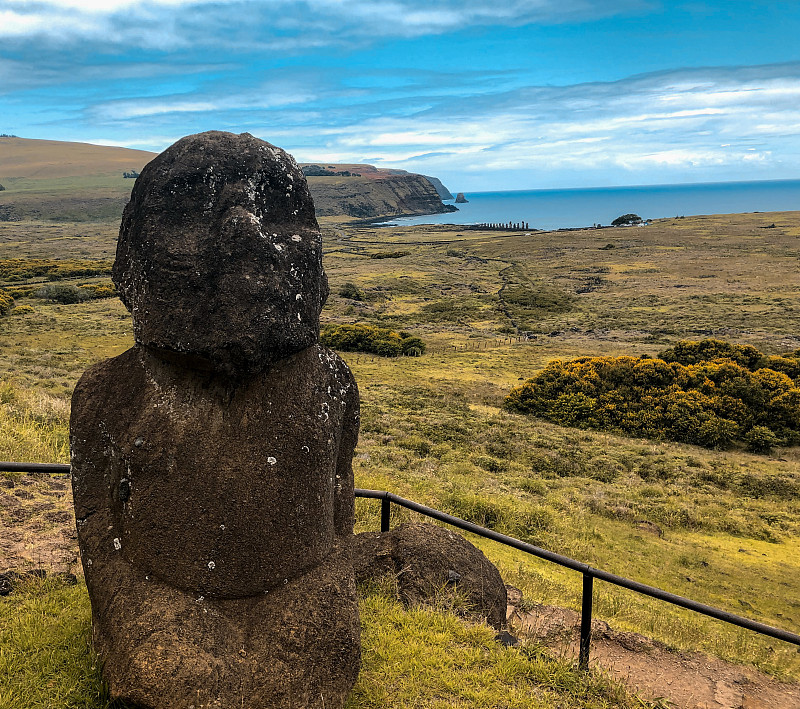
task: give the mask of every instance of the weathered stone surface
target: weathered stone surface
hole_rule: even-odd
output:
[[[206,134],[183,139],[141,172],[145,188],[126,211],[117,274],[133,313],[140,345],[85,372],[73,395],[71,425],[73,489],[80,550],[93,612],[93,638],[112,696],[147,709],[302,707],[341,707],[358,674],[360,655],[358,611],[350,556],[354,507],[351,459],[358,433],[359,403],[354,377],[339,356],[317,343],[316,318],[326,291],[312,206],[306,229],[270,222],[269,238],[253,231],[257,220],[297,218],[291,192],[305,193],[302,175],[288,195],[254,187],[259,197],[245,215],[240,202],[243,184],[267,185],[291,158],[269,145],[263,150],[252,137]],[[202,186],[216,171],[201,170],[195,183],[188,177],[200,151],[208,167],[243,160],[238,182]],[[283,318],[288,292],[314,305]],[[166,175],[184,175],[186,192],[173,197]],[[222,217],[205,229],[191,209],[197,210]],[[186,221],[187,235],[167,209],[171,198]],[[203,275],[180,293],[179,276],[198,272]],[[170,292],[178,300],[180,317],[164,312]],[[224,298],[210,286],[216,273],[229,275],[217,282]],[[296,278],[291,271],[301,263],[308,269]],[[236,269],[260,281],[252,286]],[[235,161],[228,153],[238,146],[242,149]],[[167,185],[161,196],[150,186]],[[262,170],[248,178],[245,169]]]
[[[183,138],[148,164],[137,179],[122,219],[113,279],[133,317],[135,341],[169,355],[175,353],[193,358],[195,367],[205,367],[235,375],[256,373],[275,361],[316,342],[319,328],[319,313],[329,291],[322,266],[321,238],[306,180],[294,160],[281,149],[247,134],[237,135],[212,131]]]
[[[403,524],[387,532],[367,532],[355,536],[353,558],[356,580],[361,583],[390,573],[397,578],[398,593],[403,602],[410,605],[426,602],[451,589],[466,597],[469,614],[485,620],[498,630],[505,624],[507,604],[506,588],[496,568],[481,551],[457,533],[432,524]]]

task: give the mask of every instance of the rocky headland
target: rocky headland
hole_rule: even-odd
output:
[[[401,170],[382,169],[368,164],[343,164],[329,165],[307,164],[302,166],[314,201],[317,216],[346,216],[366,219],[387,216],[446,213],[455,210],[453,206],[443,204],[440,189],[450,194],[437,179]]]

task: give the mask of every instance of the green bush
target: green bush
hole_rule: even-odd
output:
[[[753,371],[729,358],[706,361],[700,356],[713,351],[734,356],[756,368],[765,357],[753,348],[712,341],[711,345],[699,347],[702,343],[680,343],[672,351],[674,357],[697,361],[689,364],[652,358],[616,357],[582,358],[570,361],[551,361],[542,372],[512,390],[506,398],[506,406],[510,409],[535,415],[560,425],[617,431],[625,434],[690,443],[710,448],[728,448],[739,440],[756,452],[768,452],[774,445],[800,443],[800,390],[787,374],[762,367]]]
[[[667,362],[676,362],[683,365],[687,365],[713,361],[720,359],[729,359],[744,367],[753,370],[764,357],[761,352],[754,347],[747,345],[740,345],[714,339],[708,339],[700,341],[680,341],[671,348],[659,353],[658,357]]]
[[[772,450],[780,441],[777,437],[767,426],[755,426],[745,434],[744,439],[748,450],[755,453],[765,454],[769,454]]]
[[[371,254],[370,257],[372,259],[389,259],[400,258],[409,255],[410,251],[392,251],[390,252],[380,252]]]
[[[0,279],[11,280],[16,280],[40,277],[46,277],[50,280],[57,280],[66,278],[110,274],[113,262],[104,260],[78,259],[39,259],[17,258],[15,259],[0,259]]]
[[[79,287],[87,293],[91,299],[99,299],[117,296],[117,291],[115,285],[110,281],[107,282],[83,284]]]
[[[4,315],[8,314],[14,305],[14,298],[8,293],[4,290],[0,289],[0,315]]]
[[[760,363],[762,367],[785,374],[793,380],[796,384],[800,384],[800,359],[795,352],[794,354],[765,357]]]
[[[412,356],[421,356],[426,350],[426,345],[421,338],[412,336],[410,334],[401,332],[401,347],[403,355]]]
[[[544,284],[531,284],[511,287],[504,289],[501,294],[504,302],[508,304],[521,307],[530,310],[552,313],[560,313],[569,311],[572,307],[574,298],[570,294],[555,287]]]
[[[480,312],[480,305],[475,299],[469,298],[461,298],[443,297],[436,300],[424,304],[420,310],[420,319],[424,321],[435,322],[457,322],[463,319],[473,319],[477,318]]]
[[[393,357],[403,355],[418,356],[424,353],[426,346],[421,339],[405,332],[397,332],[390,329],[360,323],[352,325],[331,326],[324,329],[321,334],[320,340],[322,344],[340,351],[355,351],[376,354],[380,356]]]
[[[56,283],[45,285],[30,293],[34,297],[43,299],[53,302],[63,304],[73,304],[83,302],[88,300],[105,298],[117,296],[116,288],[112,281],[101,283],[91,283],[78,286],[72,284]]]
[[[339,296],[353,300],[359,301],[363,300],[363,295],[359,289],[351,282],[345,282],[338,292]]]
[[[86,290],[73,285],[63,284],[51,284],[42,287],[35,292],[36,297],[60,304],[73,304],[82,302],[91,299],[91,294]]]

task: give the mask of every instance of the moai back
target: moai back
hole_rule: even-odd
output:
[[[93,637],[112,696],[149,709],[225,707],[341,707],[358,674],[360,655],[358,616],[350,552],[353,521],[352,455],[358,434],[359,408],[357,387],[344,361],[318,343],[319,314],[327,294],[319,230],[304,175],[286,152],[251,136],[212,132],[183,138],[151,162],[140,174],[123,217],[113,277],[134,320],[135,347],[86,371],[74,392],[71,422],[73,484],[79,542],[93,613]]]

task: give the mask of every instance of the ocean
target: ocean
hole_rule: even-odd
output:
[[[800,210],[800,180],[777,180],[773,181],[738,182],[598,188],[464,193],[469,203],[456,205],[460,211],[451,213],[398,218],[383,222],[382,225],[447,224],[462,225],[488,223],[527,222],[529,228],[548,229],[583,227],[598,224],[607,225],[621,214],[634,213],[645,219],[710,214]],[[451,199],[445,204],[455,204]]]

